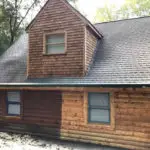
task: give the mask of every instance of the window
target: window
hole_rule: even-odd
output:
[[[14,115],[12,116],[16,115],[20,115],[20,92],[7,92],[7,114],[10,115]]]
[[[89,122],[102,123],[110,123],[110,106],[109,93],[88,93],[88,120]]]
[[[46,35],[45,38],[45,43],[46,41],[45,50],[46,54],[60,54],[65,53],[65,34],[63,33],[58,33],[60,34],[56,34]]]

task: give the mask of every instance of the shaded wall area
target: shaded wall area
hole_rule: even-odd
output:
[[[49,132],[45,129],[42,129],[41,125],[42,126],[47,126],[52,128],[57,128],[57,136],[59,136],[59,130],[61,125],[61,121],[62,101],[62,93],[59,91],[31,91],[28,90],[24,91],[20,91],[21,99],[21,113],[20,117],[11,116],[7,116],[6,94],[6,91],[1,91],[0,94],[0,105],[1,103],[0,107],[0,127],[6,129],[6,130],[25,131],[33,133],[45,133]]]
[[[34,124],[35,123],[43,125],[47,125],[54,126],[58,128],[59,128],[61,120],[61,113],[62,99],[61,92],[57,91],[24,91],[22,95],[23,105],[23,120],[27,121]]]

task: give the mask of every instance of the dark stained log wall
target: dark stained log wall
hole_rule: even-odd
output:
[[[49,92],[51,91],[24,91],[22,96],[23,98],[23,120],[26,122],[34,124],[34,123],[42,125],[45,125],[54,126],[58,128],[60,127],[61,119],[61,115],[62,99],[61,92],[57,91]]]
[[[5,95],[4,91],[0,91],[0,116],[4,115],[3,114],[3,105],[4,93]]]

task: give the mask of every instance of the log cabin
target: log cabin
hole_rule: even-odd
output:
[[[9,132],[28,133],[66,140],[85,142],[136,150],[150,150],[150,17],[145,17],[93,24],[92,24],[65,0],[48,0],[47,2],[17,41],[0,57],[0,131]]]

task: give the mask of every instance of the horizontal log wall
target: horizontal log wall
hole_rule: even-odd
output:
[[[58,128],[60,128],[61,113],[62,101],[61,92],[59,91],[52,91],[54,92],[46,91],[24,91],[22,95],[23,105],[23,119],[25,122],[33,124],[48,125],[52,127],[54,126]]]
[[[149,94],[139,93],[118,93],[116,94],[115,95],[115,103],[116,113],[115,117],[116,123],[116,130],[132,131],[134,135],[134,132],[139,132],[149,136],[150,138],[150,96]],[[140,136],[139,134],[138,136]]]
[[[5,92],[4,91],[0,91],[0,117],[3,116],[4,110],[3,105],[4,107],[4,101],[3,101],[5,97]]]
[[[66,134],[61,134],[73,138],[85,141],[89,141],[108,145],[115,146],[123,147],[131,149],[140,149],[138,150],[146,149],[146,150],[150,149],[150,135],[150,95],[144,91],[140,92],[111,92],[111,102],[113,109],[110,114],[115,113],[110,117],[115,117],[110,119],[113,120],[114,118],[114,124],[107,125],[97,124],[92,124],[87,122],[87,114],[85,111],[85,107],[87,110],[87,99],[84,98],[84,92],[63,92],[62,115],[62,121],[61,128],[69,132]],[[110,89],[102,91],[108,91]]]
[[[22,91],[22,100],[23,108],[22,115],[20,119],[7,118],[3,116],[3,121],[2,119],[0,125],[5,131],[26,132],[31,132],[44,135],[62,139],[66,139],[78,141],[89,142],[112,146],[123,147],[129,149],[146,150],[150,149],[150,94],[148,89],[140,89],[136,90],[128,89],[111,89],[89,88],[85,88],[85,92],[81,91],[34,91]],[[88,91],[110,92],[111,94],[111,112],[111,116],[113,121],[110,125],[94,124],[89,124],[87,121],[87,95],[86,97]],[[5,98],[4,93],[0,92],[0,97]],[[0,104],[4,103],[0,98]],[[3,107],[1,114],[3,114],[4,109]]]

